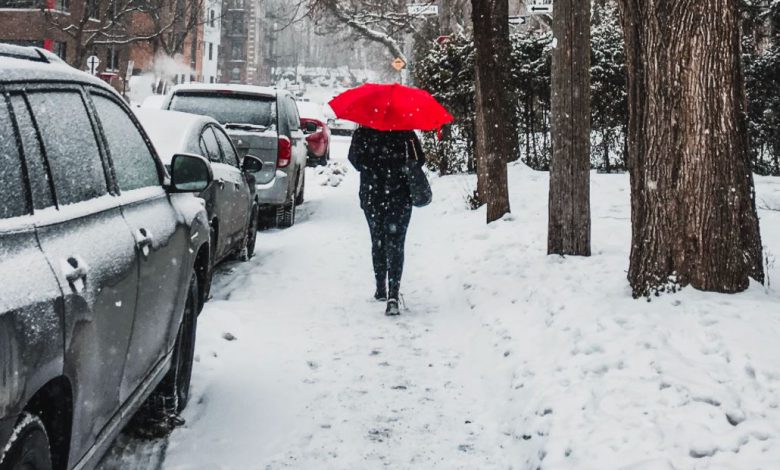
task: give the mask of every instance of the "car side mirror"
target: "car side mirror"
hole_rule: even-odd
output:
[[[171,192],[200,192],[206,189],[213,180],[213,175],[211,166],[208,161],[204,157],[193,154],[177,154],[173,156],[170,167],[171,177],[171,184],[170,188]]]
[[[305,133],[310,134],[317,132],[318,128],[317,124],[313,122],[309,121],[307,121],[303,123],[304,131]]]
[[[254,173],[262,170],[263,166],[263,163],[258,157],[251,155],[246,154],[241,163],[241,168],[243,172],[250,173]]]

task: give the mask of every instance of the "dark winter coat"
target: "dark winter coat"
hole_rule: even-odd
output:
[[[411,199],[405,167],[407,158],[415,158],[416,151],[418,165],[422,166],[425,161],[422,146],[414,131],[379,131],[365,127],[360,127],[354,132],[348,158],[354,167],[360,172],[361,178],[359,195],[362,209],[367,210],[382,208],[411,206]]]

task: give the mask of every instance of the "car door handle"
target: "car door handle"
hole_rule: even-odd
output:
[[[220,189],[224,189],[225,185],[225,180],[223,178],[219,178],[217,181],[218,185],[219,185]]]
[[[88,268],[85,262],[78,256],[72,256],[61,262],[63,274],[66,280],[74,290],[81,291],[83,288],[83,284],[86,280]]]
[[[136,233],[136,243],[137,247],[141,250],[145,257],[149,255],[149,251],[153,244],[153,235],[144,228],[140,228]]]

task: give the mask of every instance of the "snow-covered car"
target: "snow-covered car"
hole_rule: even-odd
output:
[[[262,159],[263,168],[254,174],[257,186],[257,193],[262,213],[275,221],[276,225],[283,228],[292,226],[295,221],[296,206],[303,202],[305,182],[306,153],[305,137],[300,125],[300,118],[295,100],[288,91],[256,86],[224,84],[187,84],[174,87],[162,108],[212,117],[224,126],[242,157],[248,153]]]
[[[298,101],[298,105],[301,121],[301,126],[306,137],[307,153],[307,163],[312,166],[321,165],[326,165],[330,158],[330,131],[326,123],[327,119],[323,110],[323,105],[310,101]]]
[[[328,105],[324,105],[324,111],[327,125],[333,135],[351,136],[358,126],[355,122],[337,118],[335,112]]]
[[[109,445],[145,402],[143,415],[155,423],[168,423],[188,402],[198,313],[204,302],[202,291],[210,260],[208,219],[201,200],[191,195],[208,187],[212,178],[207,160],[193,155],[174,155],[169,176],[139,123],[121,97],[103,81],[53,60],[35,49],[0,44],[0,283],[0,469],[92,469]]]
[[[214,266],[233,254],[243,261],[248,261],[254,253],[258,224],[259,204],[256,193],[253,173],[262,169],[262,162],[256,157],[247,154],[240,160],[232,141],[219,123],[210,117],[165,110],[137,109],[135,113],[144,127],[164,164],[169,168],[172,157],[178,154],[194,154],[206,158],[210,163],[214,180],[207,188],[198,194],[205,202],[211,233],[211,259]]]

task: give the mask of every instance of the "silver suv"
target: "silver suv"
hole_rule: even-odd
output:
[[[256,180],[258,200],[263,213],[270,216],[277,226],[284,228],[294,225],[296,206],[303,203],[307,152],[305,136],[301,129],[299,113],[294,98],[288,91],[256,86],[220,84],[188,84],[175,87],[164,102],[163,109],[206,115],[215,119],[225,127],[242,158],[249,153],[263,160],[263,169],[254,174]]]

